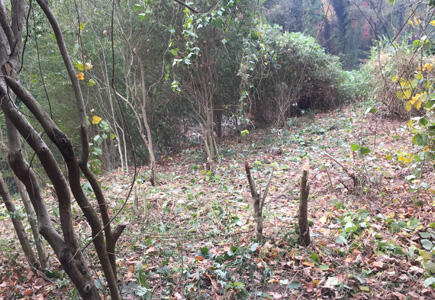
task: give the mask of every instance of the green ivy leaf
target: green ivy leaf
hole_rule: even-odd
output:
[[[297,289],[301,287],[301,283],[297,282],[299,281],[294,281],[292,282],[288,285],[289,290],[290,289]]]
[[[425,126],[428,124],[428,120],[425,118],[421,118],[419,121],[420,125]]]
[[[369,148],[365,147],[361,147],[360,149],[360,153],[361,155],[365,155],[371,152],[371,150]]]
[[[360,146],[357,144],[351,144],[351,149],[352,151],[356,151],[360,149]]]
[[[431,286],[433,288],[435,288],[435,277],[431,277],[427,278],[424,282],[426,287]]]
[[[310,256],[310,259],[317,264],[320,263],[320,259],[318,255],[317,254],[313,252]]]
[[[422,239],[421,241],[422,245],[425,249],[430,250],[433,248],[433,244],[430,240],[426,239]]]
[[[408,221],[407,224],[410,229],[414,229],[418,227],[419,223],[419,220],[417,218],[413,217],[414,218],[410,218],[412,219]]]

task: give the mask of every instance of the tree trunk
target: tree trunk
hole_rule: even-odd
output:
[[[17,214],[18,213],[11,197],[10,196],[7,186],[3,179],[1,172],[0,173],[0,196],[3,200],[11,218],[14,228],[22,248],[25,255],[31,267],[38,267],[38,262],[35,256],[23,224],[19,218]]]
[[[50,265],[44,241],[42,241],[41,237],[38,231],[38,223],[36,218],[34,209],[33,208],[28,194],[25,187],[22,182],[20,182],[18,178],[14,176],[20,195],[26,211],[28,222],[29,222],[36,247],[40,264],[42,269],[49,269]]]
[[[40,265],[42,269],[49,269],[49,262],[45,244],[41,239],[40,235],[38,231],[38,224],[35,213],[35,210],[33,209],[31,201],[23,183],[19,180],[14,173],[14,180],[17,186],[20,195],[26,211],[27,219],[30,225],[37,251]],[[6,158],[8,157],[8,150],[6,146],[3,142],[3,136],[0,130],[0,150],[3,156]]]
[[[138,54],[137,58],[138,57],[140,68],[142,87],[142,102],[141,107],[143,122],[146,132],[146,139],[143,133],[142,135],[150,157],[150,171],[151,169],[150,180],[151,183],[154,187],[156,184],[156,162],[154,154],[152,136],[150,128],[148,123],[146,107],[147,103],[147,93],[145,83],[145,72],[143,62],[140,56]]]
[[[204,145],[207,158],[206,164],[207,168],[207,171],[214,171],[214,164],[218,156],[218,151],[216,141],[213,130],[213,112],[212,105],[208,105],[205,114],[205,124],[200,124],[202,132]]]
[[[66,190],[60,189],[56,189],[56,193],[58,194],[61,225],[65,240],[60,236],[58,232],[54,229],[35,175],[30,167],[24,159],[21,152],[20,138],[16,127],[21,129],[20,134],[26,136],[30,146],[34,149],[38,156],[54,186],[57,187],[59,182],[64,180],[63,175],[57,167],[55,159],[48,147],[42,140],[40,136],[16,109],[13,108],[13,102],[4,98],[0,90],[0,100],[1,106],[6,115],[6,128],[8,133],[9,149],[8,160],[9,164],[16,175],[25,185],[38,219],[39,231],[50,244],[69,277],[77,288],[80,295],[83,299],[100,299],[98,292],[89,273],[87,265],[81,252],[76,238],[72,224],[70,193],[68,187]],[[13,124],[9,119],[15,120]]]

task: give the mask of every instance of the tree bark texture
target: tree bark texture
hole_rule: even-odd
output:
[[[3,179],[1,172],[0,175],[0,196],[3,200],[11,218],[13,225],[22,248],[25,255],[30,265],[34,267],[38,267],[38,262],[36,258],[29,240],[23,224],[17,215],[17,211],[12,199],[10,196],[7,186]]]
[[[250,171],[250,168],[247,162],[245,162],[245,169],[250,188],[252,198],[253,212],[255,222],[256,226],[256,236],[257,240],[261,241],[263,238],[263,226],[262,203],[260,193],[257,192],[254,179],[253,178]]]
[[[49,269],[49,262],[45,244],[41,239],[38,229],[38,224],[34,210],[30,199],[25,187],[22,182],[21,182],[14,173],[14,180],[16,184],[27,215],[27,219],[30,225],[33,237],[35,242],[39,260],[40,267],[43,269]],[[8,150],[5,144],[4,144],[2,132],[0,132],[0,151],[5,158],[9,157],[8,156]]]
[[[300,192],[299,215],[299,238],[301,245],[306,246],[310,245],[310,239],[308,219],[308,202],[309,190],[310,188],[308,182],[309,165],[308,162],[304,165],[303,169],[300,187]]]

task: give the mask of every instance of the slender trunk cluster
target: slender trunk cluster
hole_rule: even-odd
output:
[[[39,231],[49,244],[83,299],[101,299],[79,244],[73,224],[71,193],[87,220],[92,230],[92,240],[107,282],[112,299],[122,299],[116,277],[116,266],[115,245],[125,226],[121,225],[112,231],[107,204],[100,186],[95,176],[88,168],[89,148],[86,109],[78,80],[69,57],[61,31],[56,19],[47,2],[43,0],[37,0],[55,34],[57,43],[74,91],[80,125],[81,147],[81,158],[77,157],[71,141],[58,127],[38,102],[21,84],[18,77],[20,45],[25,9],[25,0],[12,1],[12,20],[9,19],[4,1],[0,0],[0,106],[5,116],[8,144],[8,162],[17,178],[24,184],[36,214]],[[22,155],[21,135],[23,136],[38,158],[56,192],[60,217],[61,232],[54,228],[34,172]],[[15,96],[19,98],[42,128],[48,137],[60,152],[67,167],[68,177],[64,175],[50,148],[44,141],[38,131],[33,127],[15,104]],[[98,204],[97,211],[82,190],[80,179],[81,171],[93,188]],[[8,200],[7,194],[3,187],[0,190],[2,198]]]

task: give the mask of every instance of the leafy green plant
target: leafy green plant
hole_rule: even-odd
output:
[[[93,138],[93,142],[89,142],[90,150],[90,156],[89,165],[92,172],[97,175],[100,173],[101,169],[102,163],[100,159],[101,155],[103,154],[102,145],[105,140],[110,138],[111,140],[115,139],[115,135],[110,133],[111,129],[108,123],[100,117],[94,114],[90,119],[90,123],[97,126],[97,132]]]

